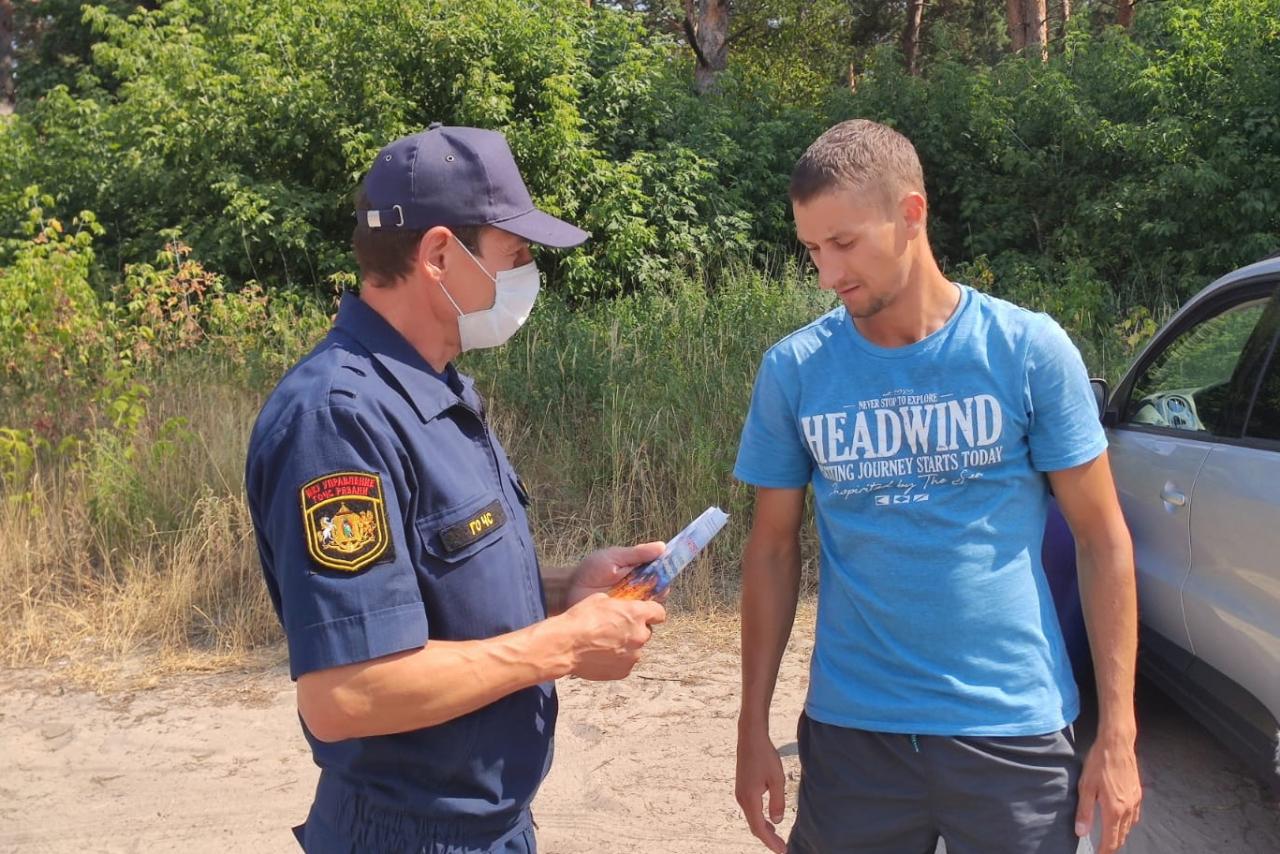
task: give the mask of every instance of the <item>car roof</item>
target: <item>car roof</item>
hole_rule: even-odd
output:
[[[1165,325],[1166,327],[1179,318],[1196,308],[1204,302],[1243,281],[1265,276],[1280,276],[1280,253],[1276,253],[1264,259],[1232,271],[1209,284],[1184,304]]]

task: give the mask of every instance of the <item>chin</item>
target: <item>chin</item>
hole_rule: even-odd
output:
[[[861,296],[856,294],[854,298],[841,299],[851,318],[864,319],[872,317],[878,314],[887,307],[890,301],[888,298],[855,298]]]

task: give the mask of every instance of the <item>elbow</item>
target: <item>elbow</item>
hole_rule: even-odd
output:
[[[744,548],[744,556],[767,562],[782,560],[798,556],[800,550],[799,531],[776,531],[756,526],[749,533]]]
[[[744,579],[786,579],[793,575],[798,578],[800,563],[800,550],[798,536],[786,537],[772,537],[753,532],[749,537],[743,551],[742,570]]]
[[[1114,580],[1132,579],[1134,575],[1134,561],[1132,540],[1126,527],[1121,526],[1112,531],[1107,531],[1101,535],[1087,538],[1077,538],[1077,569],[1083,573],[1102,575]]]
[[[335,743],[357,737],[357,732],[346,722],[335,715],[302,712],[302,718],[309,733],[317,740],[324,743]]]
[[[309,733],[317,740],[324,743],[334,743],[365,735],[361,728],[359,714],[343,700],[342,692],[315,684],[316,680],[307,680],[308,673],[299,679],[297,694],[298,711]]]

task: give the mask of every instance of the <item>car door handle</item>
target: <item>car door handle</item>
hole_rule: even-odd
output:
[[[1184,506],[1187,502],[1187,498],[1185,494],[1171,488],[1165,488],[1161,494],[1162,499],[1167,503],[1179,507]]]

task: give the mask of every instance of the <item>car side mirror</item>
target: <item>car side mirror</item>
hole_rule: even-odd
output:
[[[1109,386],[1106,380],[1101,378],[1090,378],[1090,384],[1094,394],[1097,411],[1100,419],[1103,417],[1109,394]]]

